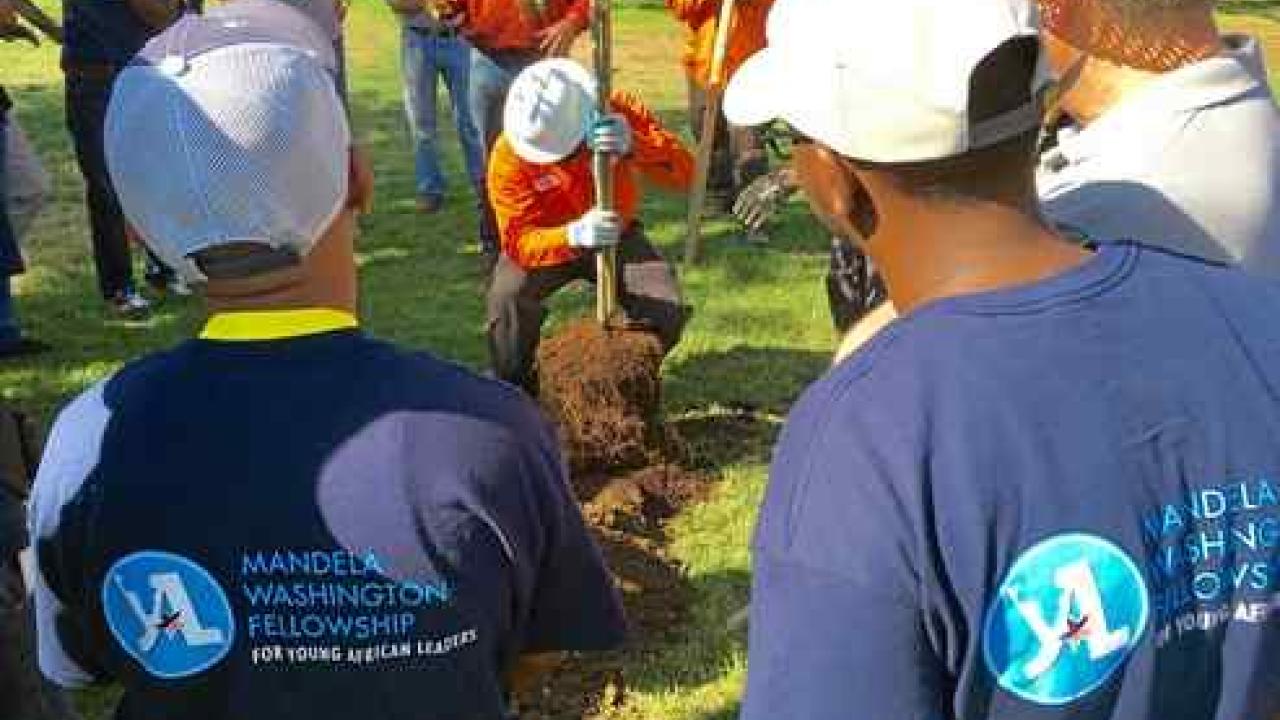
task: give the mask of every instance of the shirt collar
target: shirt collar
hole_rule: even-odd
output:
[[[287,339],[336,331],[354,329],[359,326],[358,320],[350,313],[328,308],[315,307],[289,310],[255,311],[244,311],[217,313],[210,317],[199,337],[204,340],[231,342],[245,342]]]
[[[1162,118],[1191,112],[1222,104],[1257,91],[1269,92],[1265,88],[1267,74],[1264,57],[1256,39],[1245,35],[1228,35],[1223,38],[1227,49],[1223,53],[1163,74],[1155,78],[1086,127],[1060,134],[1058,152],[1068,165],[1088,158],[1096,152],[1114,152],[1117,143],[1131,142],[1135,132],[1141,133],[1143,128],[1149,129],[1153,118]]]

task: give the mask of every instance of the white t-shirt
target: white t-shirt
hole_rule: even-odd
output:
[[[1250,271],[1280,278],[1280,113],[1270,90],[1261,50],[1254,38],[1230,36],[1226,53],[1159,76],[1081,131],[1064,131],[1057,147],[1042,156],[1038,173],[1039,193],[1049,217],[1096,242],[1133,240],[1216,262],[1238,264]]]

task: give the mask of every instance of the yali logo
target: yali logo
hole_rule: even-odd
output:
[[[107,625],[122,648],[148,672],[159,678],[172,679],[187,677],[207,670],[222,660],[231,649],[235,627],[230,605],[223,590],[209,573],[190,560],[170,553],[143,550],[119,560],[108,572],[102,588],[102,600]]]
[[[1146,583],[1133,561],[1119,548],[1102,538],[1084,534],[1063,534],[1038,543],[1020,556],[1008,573],[988,613],[983,635],[986,664],[1002,688],[1024,699],[1041,705],[1062,705],[1081,698],[1101,686],[1123,664],[1144,633],[1150,611]]]

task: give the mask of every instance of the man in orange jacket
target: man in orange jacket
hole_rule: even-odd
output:
[[[717,118],[711,163],[709,168],[707,202],[716,213],[729,213],[740,190],[767,171],[767,160],[760,132],[755,128],[731,127],[722,115]],[[688,27],[689,33],[682,62],[688,81],[688,102],[690,122],[695,136],[701,139],[702,121],[706,109],[708,89],[711,82],[711,68],[721,0],[665,0],[667,6],[678,20]],[[765,23],[774,0],[736,0],[728,37],[721,81],[725,83],[748,58],[765,46]]]
[[[673,269],[647,239],[637,216],[641,201],[640,179],[671,190],[684,191],[691,184],[693,160],[687,149],[636,98],[617,92],[611,98],[614,114],[596,119],[596,85],[586,69],[569,59],[552,59],[535,64],[515,79],[504,113],[505,130],[490,158],[488,181],[501,235],[502,254],[495,268],[488,295],[488,331],[494,370],[501,378],[536,393],[531,372],[545,314],[544,299],[575,279],[595,280],[595,251],[618,245],[621,308],[629,320],[647,326],[657,334],[667,351],[678,342],[687,314]],[[596,211],[592,170],[592,150],[615,154],[615,211]]]
[[[430,0],[445,21],[459,30],[472,46],[469,76],[468,102],[473,122],[481,138],[486,156],[491,152],[503,128],[503,108],[511,83],[520,72],[539,60],[567,55],[576,39],[589,25],[589,0]],[[496,223],[489,198],[480,228],[482,250],[491,261],[499,253]]]

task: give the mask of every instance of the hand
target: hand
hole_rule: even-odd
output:
[[[789,164],[756,179],[740,192],[733,208],[733,213],[749,231],[760,232],[776,214],[782,203],[798,189]]]
[[[591,250],[614,246],[618,244],[622,233],[622,217],[615,211],[592,210],[568,225],[569,244],[575,248]]]
[[[543,58],[564,57],[568,55],[578,35],[582,32],[583,28],[574,18],[567,17],[534,34]]]
[[[588,132],[587,143],[593,152],[611,154],[617,156],[627,156],[633,148],[633,135],[628,122],[623,116],[617,113],[611,113],[596,120]]]

